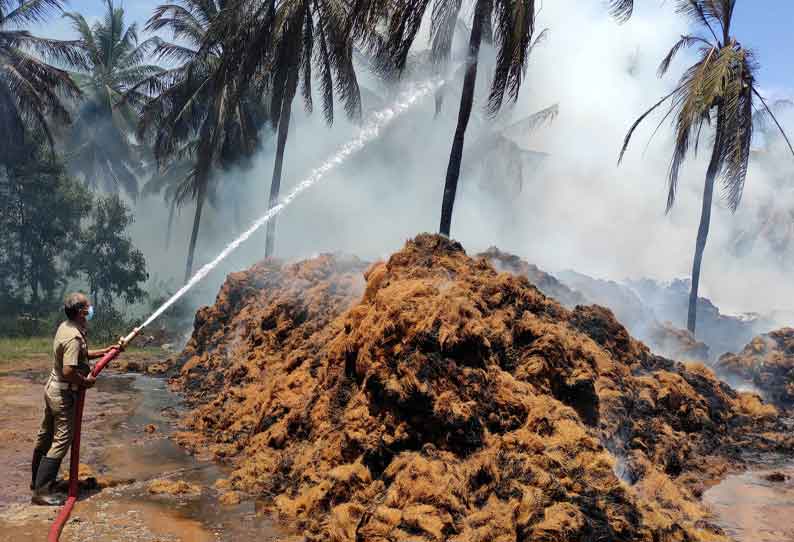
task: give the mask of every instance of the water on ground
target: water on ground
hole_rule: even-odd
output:
[[[730,475],[718,485],[708,490],[704,495],[704,500],[714,512],[717,524],[730,536],[739,542],[794,542],[794,465],[776,465],[771,461],[770,468],[754,470],[739,474]]]
[[[98,475],[113,480],[130,482],[81,496],[61,537],[64,542],[93,540],[135,542],[205,542],[251,540],[264,541],[284,538],[287,534],[280,530],[249,501],[233,506],[219,504],[214,482],[225,475],[222,468],[213,463],[200,460],[188,454],[168,437],[176,426],[181,406],[176,395],[169,391],[164,380],[143,375],[115,374],[109,371],[102,374],[95,389],[89,392],[84,420],[81,463],[90,465]],[[0,374],[0,408],[16,415],[0,419],[0,475],[5,482],[0,487],[0,542],[17,542],[21,540],[44,540],[50,523],[58,510],[29,505],[29,460],[40,413],[41,392],[47,375],[42,365],[33,365]],[[182,497],[153,495],[147,491],[148,482],[158,478],[182,480],[202,487],[200,495]],[[68,455],[61,470],[64,475],[68,462]],[[157,429],[146,433],[145,428],[152,425]]]

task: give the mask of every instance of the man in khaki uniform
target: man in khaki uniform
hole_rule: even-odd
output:
[[[63,459],[70,447],[74,428],[75,404],[79,389],[93,387],[96,379],[91,375],[88,360],[101,357],[113,347],[97,350],[88,350],[86,337],[87,323],[93,316],[93,306],[83,293],[72,293],[65,298],[64,307],[67,320],[60,324],[53,342],[53,367],[44,390],[45,410],[33,455],[31,488],[33,492],[32,503],[43,505],[62,505],[65,499],[53,493],[53,485]]]

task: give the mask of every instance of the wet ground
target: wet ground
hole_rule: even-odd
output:
[[[703,498],[713,511],[717,519],[716,523],[722,527],[729,536],[740,542],[794,542],[794,466],[774,465],[774,461],[770,461],[772,468],[752,471],[728,476],[725,480],[705,493]]]
[[[278,527],[250,501],[231,506],[220,504],[214,482],[225,475],[221,467],[189,455],[168,438],[176,427],[181,408],[177,396],[169,391],[163,379],[139,374],[121,374],[108,370],[101,375],[96,388],[88,393],[85,410],[81,462],[90,466],[99,477],[119,485],[94,492],[84,492],[60,538],[65,542],[101,541],[138,542],[191,542],[299,540]],[[47,374],[47,358],[29,358],[0,371],[0,462],[0,542],[43,540],[58,509],[29,505],[29,461],[41,410],[43,384]],[[794,542],[794,465],[780,465],[769,459],[769,468],[730,476],[704,494],[704,500],[714,512],[716,523],[739,542]],[[180,480],[202,487],[199,494],[185,496],[151,495],[147,488],[153,479]],[[64,475],[68,463],[68,456],[61,471]],[[768,479],[773,472],[778,474],[773,482]]]
[[[119,485],[94,492],[83,492],[61,537],[62,541],[202,542],[285,539],[286,533],[278,529],[247,500],[238,505],[223,505],[218,502],[219,493],[213,486],[216,480],[223,477],[223,471],[213,463],[199,460],[183,451],[167,437],[175,429],[180,407],[178,398],[167,390],[164,379],[136,374],[120,374],[107,371],[100,376],[96,389],[87,392],[80,463],[89,465],[99,478]],[[29,359],[14,365],[13,369],[0,372],[0,410],[14,415],[0,417],[0,494],[0,542],[46,539],[46,533],[58,509],[29,505],[30,457],[40,414],[46,359]],[[183,496],[153,495],[146,489],[153,479],[180,480],[202,487],[199,494]],[[68,464],[67,455],[60,475],[65,475]]]

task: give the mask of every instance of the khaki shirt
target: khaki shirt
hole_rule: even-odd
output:
[[[54,356],[53,367],[51,374],[51,378],[59,382],[66,382],[63,376],[63,366],[69,366],[78,367],[78,371],[85,376],[90,372],[90,367],[88,363],[88,351],[85,331],[72,321],[66,319],[59,327],[56,333],[53,344],[53,352]]]

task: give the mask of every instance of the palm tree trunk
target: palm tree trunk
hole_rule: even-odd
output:
[[[196,207],[193,226],[189,246],[184,282],[187,283],[191,276],[197,239],[200,225],[201,216],[206,194],[207,174],[201,174],[199,180],[198,192],[196,202]]]
[[[176,205],[176,196],[172,200],[169,211],[165,243],[166,250],[169,249],[170,245],[174,217]]]
[[[478,55],[482,38],[482,24],[486,2],[482,0],[478,0],[475,10],[469,44],[468,63],[464,79],[458,121],[449,160],[443,196],[440,226],[440,234],[448,237],[450,235],[452,215],[460,172],[464,143],[465,134],[472,110],[477,72]]]
[[[196,180],[197,184],[196,207],[187,260],[185,278],[185,284],[191,278],[195,250],[203,207],[206,197],[206,193],[213,161],[213,155],[218,134],[218,129],[214,125],[220,115],[225,96],[222,92],[214,97],[213,108],[203,123],[201,130],[196,167]]]
[[[696,328],[696,318],[699,284],[702,260],[709,231],[714,185],[719,169],[721,149],[723,138],[723,123],[721,122],[722,114],[718,107],[717,117],[718,119],[714,144],[705,182],[700,223],[697,237],[692,271],[691,286],[688,309],[687,329],[694,335]]]
[[[277,204],[279,197],[285,147],[288,136],[289,127],[291,116],[291,107],[294,95],[291,89],[295,86],[292,84],[293,78],[297,79],[297,69],[296,67],[290,75],[290,80],[287,84],[288,89],[283,98],[278,128],[277,149],[270,191],[268,211]],[[265,257],[272,257],[274,250],[276,218],[275,216],[268,221],[266,237]]]
[[[35,272],[31,272],[29,282],[31,290],[31,304],[35,309],[39,309],[39,290],[38,286],[39,282],[37,278],[37,274]]]

